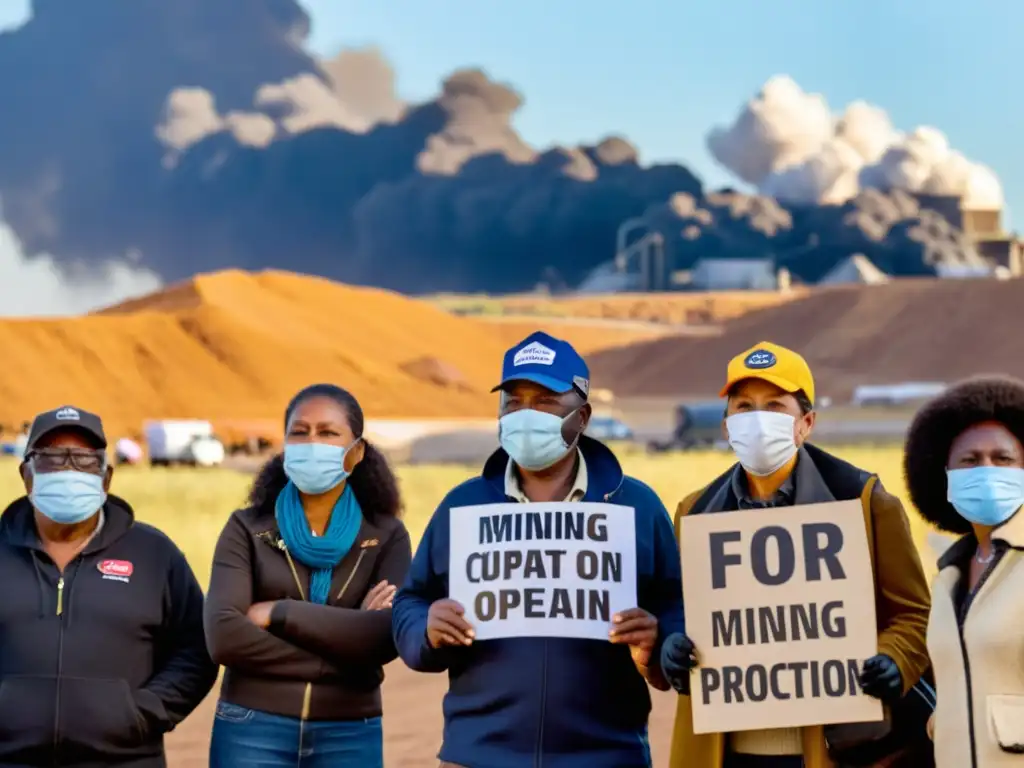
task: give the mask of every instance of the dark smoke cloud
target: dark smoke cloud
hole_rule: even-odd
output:
[[[446,78],[436,99],[407,105],[395,94],[395,72],[375,48],[352,50],[320,62],[303,51],[310,20],[294,0],[36,0],[31,21],[0,39],[0,192],[6,219],[28,254],[50,253],[60,265],[106,264],[116,254],[141,254],[140,265],[167,280],[228,266],[289,268],[409,291],[526,289],[543,277],[572,285],[612,256],[619,222],[645,213],[664,230],[679,267],[706,255],[772,255],[810,279],[847,255],[859,252],[912,273],[939,261],[977,258],[940,216],[921,210],[914,199],[864,191],[840,207],[785,207],[771,198],[725,193],[705,194],[698,179],[682,165],[643,167],[628,140],[614,136],[593,147],[556,147],[541,152],[525,143],[510,124],[523,96],[476,69],[461,70]],[[761,176],[780,167],[777,157],[739,157],[736,126],[721,153],[739,173]]]
[[[774,198],[727,192],[709,193],[702,198],[686,194],[674,194],[667,202],[651,206],[643,215],[651,227],[667,235],[664,247],[668,257],[677,269],[688,269],[704,258],[771,258],[806,282],[817,282],[842,260],[857,253],[865,256],[882,271],[897,276],[932,276],[941,268],[972,270],[986,267],[970,240],[937,212],[926,207],[915,197],[898,189],[887,194],[868,188],[840,205],[784,206]]]

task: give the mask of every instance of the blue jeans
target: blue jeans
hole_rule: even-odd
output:
[[[210,768],[383,768],[383,738],[381,717],[346,721],[306,721],[262,712],[219,701],[217,705],[210,748]]]

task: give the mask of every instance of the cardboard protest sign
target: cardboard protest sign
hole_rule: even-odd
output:
[[[857,679],[864,660],[878,653],[873,574],[860,501],[843,502],[706,514],[682,517],[680,537],[687,632],[697,650],[699,665],[691,675],[691,694],[695,733],[711,733],[820,724],[879,721],[884,716],[881,703],[861,692]]]
[[[452,508],[450,514],[449,596],[462,604],[479,640],[513,637],[556,637],[606,640],[614,612],[636,607],[635,511],[630,507],[597,503],[510,503]]]

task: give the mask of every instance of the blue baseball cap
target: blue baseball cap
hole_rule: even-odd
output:
[[[532,334],[506,352],[503,361],[501,382],[492,391],[503,389],[508,383],[518,381],[529,381],[557,393],[564,393],[575,389],[586,399],[589,395],[590,380],[588,367],[583,359],[569,343],[539,331]]]

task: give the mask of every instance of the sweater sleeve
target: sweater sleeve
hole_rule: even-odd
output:
[[[647,604],[640,605],[658,619],[658,644],[655,650],[656,659],[663,639],[672,633],[685,632],[680,555],[672,520],[662,503],[655,497],[656,509],[652,510],[654,517],[654,575],[653,586],[646,598]]]
[[[449,534],[449,506],[446,499],[434,513],[419,544],[404,585],[397,594],[394,601],[392,630],[399,656],[413,670],[424,672],[444,672],[448,667],[451,654],[460,650],[447,647],[434,649],[427,640],[427,625],[429,608],[433,602],[448,597],[446,561],[443,572],[439,570],[440,560],[448,558]]]
[[[169,563],[165,593],[165,616],[161,631],[160,643],[166,650],[162,665],[136,694],[138,704],[148,724],[161,732],[170,731],[190,714],[202,701],[216,681],[218,671],[207,650],[203,632],[203,593],[184,555],[178,548],[171,545],[173,549]]]
[[[878,652],[889,656],[895,661],[901,672],[904,693],[910,690],[929,666],[926,635],[930,606],[930,594],[917,551],[913,541],[909,522],[900,500],[877,485],[872,491],[870,504],[875,550],[876,609],[879,629]]]
[[[299,646],[340,664],[364,662],[383,665],[395,659],[397,654],[392,636],[392,610],[370,610],[352,609],[293,600],[281,600],[272,609],[271,626],[272,631]],[[397,586],[402,584],[409,569],[411,554],[411,545],[407,530],[400,522],[394,535],[384,544],[370,584],[371,588],[381,580]]]
[[[250,621],[246,614],[253,601],[253,571],[251,538],[241,521],[233,514],[222,532],[215,549],[209,589],[204,609],[204,627],[207,646],[214,662],[263,676],[312,681],[332,672],[323,659],[312,652],[302,649],[260,628]]]

